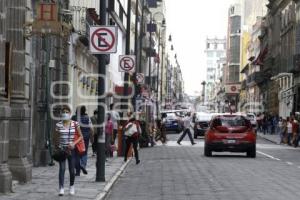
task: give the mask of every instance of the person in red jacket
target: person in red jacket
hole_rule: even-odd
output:
[[[291,121],[292,125],[292,143],[291,141],[292,145],[296,148],[297,147],[299,142],[298,140],[298,136],[299,122],[295,119],[293,117]]]

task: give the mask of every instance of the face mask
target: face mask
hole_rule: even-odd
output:
[[[70,114],[66,113],[62,113],[61,117],[63,121],[64,120],[69,120],[70,118]]]

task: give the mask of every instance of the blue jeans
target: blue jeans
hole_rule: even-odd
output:
[[[68,163],[70,178],[70,186],[74,185],[75,178],[75,174],[74,170],[75,166],[75,152],[76,151],[72,150],[71,155],[67,157],[68,158],[64,161],[59,162],[59,188],[63,188],[64,186],[64,179],[66,164],[67,161]]]

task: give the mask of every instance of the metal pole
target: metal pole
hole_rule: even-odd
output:
[[[159,86],[159,74],[160,74],[159,72],[160,68],[159,70],[160,66],[160,49],[161,31],[159,28],[158,43],[158,57],[157,72],[157,76],[156,91],[157,89],[156,93],[157,93],[156,105],[157,111],[156,109],[157,119],[159,118],[159,105],[158,100],[159,102],[158,98],[159,100],[158,96],[159,98],[159,90],[158,92]]]
[[[161,99],[160,97],[161,104],[163,101],[163,97],[162,99],[163,94],[162,90],[163,92],[163,76],[164,62],[164,45],[162,45],[162,52],[161,63],[162,61],[161,66],[161,88],[160,93]]]
[[[144,0],[141,1],[142,3],[141,2],[142,6],[142,11],[141,22],[140,29],[139,44],[139,52],[140,50],[139,60],[138,71],[141,72],[142,72],[142,56],[143,40],[142,42],[143,37],[144,19]]]
[[[136,13],[135,20],[135,43],[134,50],[136,58],[136,63],[138,63],[138,44],[139,46],[138,39],[138,19],[139,13],[138,15],[139,7],[139,0],[136,0],[135,15]],[[138,86],[137,82],[136,77],[137,72],[139,72],[140,67],[136,67],[136,71],[133,75],[134,83],[135,93],[132,99],[132,104],[134,107],[134,111],[136,111],[136,97],[138,94]]]
[[[130,35],[131,29],[130,31],[131,17],[131,0],[128,0],[127,7],[127,17],[126,38],[126,42],[125,53],[126,55],[130,55]],[[124,79],[124,97],[127,97],[128,95],[128,88],[129,74],[125,72]],[[128,109],[128,100],[129,99],[125,98],[121,100],[122,102],[122,110],[127,109]],[[123,116],[124,118],[124,115]]]
[[[105,182],[105,135],[103,132],[103,128],[98,127],[97,130],[98,137],[97,144],[97,152],[96,171],[96,182]],[[101,77],[100,76],[105,76],[106,74],[106,68],[105,55],[103,54],[99,54],[98,56],[97,54],[98,62],[98,71],[99,75],[98,80],[98,94],[102,95],[105,91],[105,80]],[[100,97],[102,98],[98,98],[98,113],[97,122],[98,126],[102,123],[104,122],[105,114],[105,108],[100,105],[106,104],[105,103],[105,97]],[[100,25],[104,26],[105,24],[106,26],[106,0],[100,0]]]

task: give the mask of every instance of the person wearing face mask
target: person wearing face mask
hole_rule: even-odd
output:
[[[82,140],[83,138],[80,128],[79,124],[71,119],[71,110],[69,106],[65,106],[62,108],[62,112],[61,117],[62,121],[58,122],[56,125],[54,136],[55,140],[54,139],[55,148],[58,148],[63,150],[67,152],[68,155],[65,161],[59,161],[59,196],[63,196],[64,194],[64,177],[66,165],[66,162],[68,162],[69,171],[70,175],[70,189],[69,191],[71,195],[75,195],[74,181],[75,183],[75,148],[76,144]],[[75,142],[74,139],[76,131],[79,136],[77,140]]]

